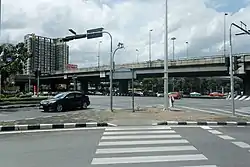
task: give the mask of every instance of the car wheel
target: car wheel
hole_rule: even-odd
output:
[[[62,104],[57,104],[56,111],[58,112],[62,112],[63,111],[63,107]]]
[[[83,102],[82,105],[81,109],[82,107],[82,109],[86,109],[88,105],[87,106],[87,102]]]

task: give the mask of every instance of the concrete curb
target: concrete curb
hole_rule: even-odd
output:
[[[207,121],[196,121],[198,122],[194,121],[168,121],[164,122],[160,122],[151,124],[154,125],[222,125],[227,126],[225,125],[233,126],[231,125],[240,126],[246,126],[250,125],[250,122],[241,122],[225,121],[216,122],[210,121],[211,122]]]
[[[38,104],[24,104],[22,105],[12,105],[0,106],[0,109],[7,109],[16,108],[20,108],[33,107],[37,107],[40,105]]]
[[[30,130],[37,130],[54,129],[58,129],[75,128],[82,128],[97,127],[101,127],[116,126],[116,125],[108,123],[87,122],[88,123],[67,123],[49,124],[34,124],[16,125],[12,125],[0,126],[0,132],[7,131],[13,131]]]

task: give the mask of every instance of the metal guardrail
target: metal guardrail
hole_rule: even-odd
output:
[[[198,57],[200,58],[196,57],[189,59],[183,59],[173,60],[169,60],[169,66],[178,66],[195,65],[199,65],[218,64],[225,63],[225,57],[222,55],[216,55],[217,56]],[[60,72],[56,72],[56,74],[68,73],[85,72],[105,71],[109,70],[110,67],[106,65],[100,67],[96,67],[82,68],[78,70]],[[146,68],[150,67],[150,65],[148,61],[147,62],[135,63],[122,64],[116,65],[116,68]],[[151,62],[151,67],[154,68],[160,67],[164,67],[164,61],[162,60],[156,60]],[[250,53],[238,53],[236,54],[233,55],[250,56]]]

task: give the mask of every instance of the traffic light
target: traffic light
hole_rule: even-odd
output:
[[[226,67],[230,67],[230,57],[225,57],[225,65]]]
[[[86,38],[87,36],[87,34],[78,34],[80,35],[67,36],[63,38],[57,40],[59,40],[59,42],[66,42],[78,39]]]
[[[241,56],[234,56],[233,59],[234,60],[233,63],[233,67],[234,71],[237,71],[241,66],[240,67],[239,63],[242,63],[238,60],[241,59]]]

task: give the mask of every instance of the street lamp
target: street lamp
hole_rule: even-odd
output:
[[[151,51],[152,53],[151,48],[152,41],[151,38],[151,33],[153,30],[154,29],[150,29],[149,32],[149,67],[151,67]]]
[[[98,45],[98,49],[97,62],[98,68],[100,68],[100,46],[102,42],[103,41],[99,41]]]
[[[75,35],[77,35],[77,33],[72,29],[68,29],[69,31],[70,32]]]
[[[124,49],[124,44],[119,42],[116,49],[114,50],[113,55],[113,72],[115,69],[115,58],[114,60],[115,56],[115,53],[120,49]],[[112,77],[112,79],[113,79],[113,78]]]
[[[175,51],[175,43],[176,37],[172,37],[171,39],[173,42],[173,59],[174,61]],[[172,90],[174,93],[174,76],[172,79]]]
[[[188,59],[189,54],[188,53],[189,42],[188,41],[184,42],[186,43],[186,58]]]
[[[226,55],[226,17],[228,14],[229,13],[224,13],[224,58]]]
[[[231,90],[231,94],[232,114],[234,117],[235,113],[235,109],[234,92],[234,81],[233,66],[233,62],[232,45],[232,28],[233,26],[241,30],[242,32],[243,30],[243,33],[239,33],[235,35],[243,35],[245,34],[250,35],[250,31],[248,30],[246,30],[246,26],[247,28],[246,24],[241,21],[241,26],[238,25],[234,23],[231,23],[229,31],[230,48],[230,78]],[[245,26],[243,29],[242,26],[243,25]]]
[[[176,38],[174,37],[171,38],[171,39],[173,42],[173,59],[174,61],[175,53],[175,42]]]
[[[136,49],[136,55],[137,63],[139,63],[138,56],[139,58],[139,51],[140,50]]]
[[[169,103],[168,90],[168,0],[166,0],[165,7],[165,37],[164,54],[164,110],[168,110]]]

